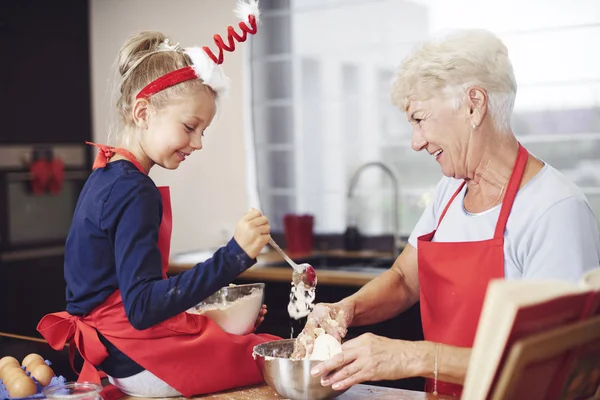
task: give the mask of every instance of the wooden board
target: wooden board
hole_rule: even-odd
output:
[[[381,387],[361,384],[362,385],[356,385],[340,396],[335,399],[340,400],[361,400],[366,399],[389,400],[427,400],[431,399],[442,400],[454,400],[457,398],[444,396],[435,396],[429,393],[410,391],[399,389]],[[234,400],[261,400],[265,399],[272,400],[283,400],[284,398],[280,396],[272,389],[266,385],[244,388],[213,394],[195,397],[193,399]],[[126,397],[122,399],[135,400],[141,400],[141,398],[130,397]]]

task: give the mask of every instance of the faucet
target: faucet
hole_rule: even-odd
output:
[[[378,167],[384,171],[390,178],[394,187],[393,194],[393,240],[392,255],[395,257],[400,254],[401,246],[399,232],[400,221],[399,216],[399,202],[398,198],[399,186],[399,182],[397,176],[391,168],[383,162],[377,161],[368,162],[358,167],[351,177],[347,198],[349,202],[353,196],[353,193],[358,181],[360,174],[366,169],[370,167]]]

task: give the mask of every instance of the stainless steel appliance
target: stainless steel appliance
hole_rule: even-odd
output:
[[[80,144],[32,145],[8,145],[0,146],[0,260],[5,261],[36,258],[62,254],[79,193],[90,172],[90,149],[84,143]],[[61,175],[63,179],[60,189],[54,193],[49,191],[36,194],[32,189],[33,173],[29,170],[32,163],[40,159],[53,160],[59,159],[64,167]]]

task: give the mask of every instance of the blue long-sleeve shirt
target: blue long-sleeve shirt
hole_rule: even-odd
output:
[[[120,160],[109,164],[104,168],[94,170],[86,182],[79,197],[65,248],[65,270],[67,310],[71,315],[84,315],[100,304],[118,288],[121,292],[126,314],[133,327],[141,330],[155,325],[188,309],[229,283],[254,263],[232,238],[228,244],[217,251],[212,258],[182,273],[167,279],[162,279],[161,256],[157,243],[160,224],[162,217],[162,202],[160,194],[153,181],[128,161]],[[139,372],[143,369],[127,357],[101,336],[102,340],[107,347],[109,356],[101,367],[107,374],[116,377],[126,377]]]

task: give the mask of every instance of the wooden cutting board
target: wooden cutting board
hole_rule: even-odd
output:
[[[410,391],[399,389],[381,387],[361,384],[355,386],[337,398],[337,400],[359,400],[367,399],[390,400],[453,400],[456,398],[443,396],[435,396],[429,393]],[[273,389],[266,385],[257,386],[237,389],[203,396],[194,397],[194,399],[235,400],[283,400],[284,398],[276,393]],[[134,400],[141,400],[141,398],[135,397],[126,397],[123,399]]]

